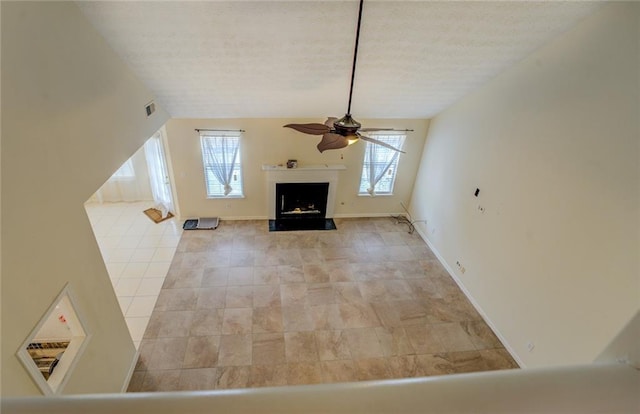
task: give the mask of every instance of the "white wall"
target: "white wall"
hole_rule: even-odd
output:
[[[266,174],[261,165],[286,163],[287,159],[297,159],[300,166],[318,164],[345,164],[348,170],[340,172],[335,213],[334,217],[355,216],[371,216],[402,212],[401,202],[408,203],[427,131],[428,121],[399,119],[381,120],[358,120],[366,127],[390,127],[415,130],[408,133],[404,148],[407,153],[401,155],[393,196],[361,197],[357,195],[365,146],[362,141],[342,150],[332,150],[321,153],[315,148],[321,137],[303,134],[282,126],[288,123],[324,122],[324,119],[172,119],[165,125],[176,188],[176,196],[182,218],[216,216],[224,218],[267,218]],[[243,182],[245,199],[206,199],[199,135],[196,129],[244,129],[241,143],[242,161],[244,178]]]
[[[167,115],[160,109],[148,119],[143,106],[153,98],[100,37],[71,2],[1,2],[2,34],[2,245],[2,396],[41,394],[16,357],[16,351],[67,282],[77,299],[78,311],[85,318],[91,338],[65,388],[64,393],[116,392],[121,389],[136,354],[83,206],[85,200],[166,121]]]
[[[428,220],[420,229],[521,363],[528,367],[592,362],[638,310],[640,302],[640,176],[639,172],[640,110],[640,4],[618,3],[607,6],[436,117],[431,123],[411,203],[414,218]],[[456,265],[457,260],[467,269],[463,275]],[[536,346],[530,353],[526,347],[530,340]],[[479,198],[472,195],[480,187]]]

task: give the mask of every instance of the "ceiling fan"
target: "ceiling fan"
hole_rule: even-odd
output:
[[[381,141],[361,134],[361,132],[384,131],[396,131],[395,129],[389,128],[361,128],[361,124],[351,117],[350,113],[358,48],[363,5],[364,0],[360,0],[357,27],[349,97],[348,107],[346,115],[339,119],[332,117],[328,118],[324,123],[288,124],[283,126],[306,134],[315,135],[322,135],[322,141],[316,146],[321,153],[326,150],[337,149],[343,148],[356,142],[360,139],[379,145],[383,146],[392,150],[404,153],[405,152]]]

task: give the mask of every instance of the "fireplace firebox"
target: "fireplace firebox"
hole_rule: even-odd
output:
[[[276,220],[296,220],[323,219],[326,217],[329,182],[311,183],[276,183]]]

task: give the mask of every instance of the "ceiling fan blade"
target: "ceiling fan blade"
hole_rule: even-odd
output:
[[[358,133],[357,135],[363,140],[370,142],[374,144],[383,146],[390,149],[398,152],[405,153],[405,152],[390,145],[384,142],[380,141],[376,139],[365,136]]]
[[[332,133],[327,133],[323,135],[321,142],[316,146],[321,153],[326,150],[338,149],[346,147],[349,143],[347,138],[341,135]]]
[[[396,129],[392,128],[360,128],[359,131],[366,132],[385,131],[396,131]]]
[[[334,117],[330,117],[325,121],[324,125],[329,126],[327,127],[333,128],[334,124],[334,122],[339,118]]]
[[[290,124],[284,125],[284,127],[291,128],[295,130],[306,134],[317,135],[322,135],[327,133],[332,129],[326,125],[318,123],[309,123],[307,124]]]

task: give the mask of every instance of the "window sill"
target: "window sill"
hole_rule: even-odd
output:
[[[395,194],[391,193],[375,193],[375,195],[372,195],[368,193],[358,193],[358,196],[361,197],[381,197],[392,196]]]
[[[246,197],[243,195],[231,195],[227,196],[207,196],[206,199],[214,200],[229,199],[243,199]]]

